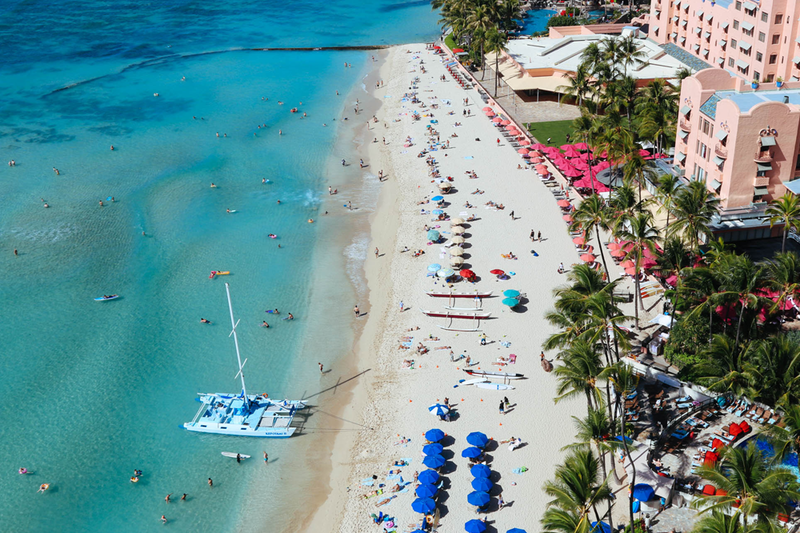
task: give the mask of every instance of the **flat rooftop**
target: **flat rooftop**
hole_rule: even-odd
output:
[[[562,38],[547,38],[517,39],[509,41],[507,48],[508,54],[526,70],[545,69],[553,69],[570,72],[576,70],[581,62],[581,54],[589,44],[598,42],[609,36],[598,34],[596,35],[572,35]],[[628,73],[636,79],[676,78],[678,70],[686,65],[667,53],[656,43],[647,39],[638,39],[639,49],[644,53],[643,62],[629,67]]]
[[[718,91],[714,94],[721,99],[728,99],[733,101],[739,108],[741,112],[748,112],[755,106],[761,103],[768,102],[779,102],[783,103],[787,97],[789,103],[800,107],[800,89],[782,89],[777,90],[749,92],[741,93],[734,91]]]

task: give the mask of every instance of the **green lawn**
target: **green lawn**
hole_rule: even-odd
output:
[[[457,47],[457,46],[453,38],[452,33],[446,36],[445,40],[445,44],[452,50],[452,49]]]
[[[570,144],[581,141],[574,136],[572,124],[572,120],[565,121],[557,121],[547,122],[529,123],[528,128],[531,133],[537,140],[543,144],[547,144],[547,139],[552,138],[550,145],[559,146],[567,143],[566,138],[567,133],[571,135]]]

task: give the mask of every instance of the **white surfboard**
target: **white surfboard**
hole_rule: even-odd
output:
[[[473,378],[475,379],[466,380],[463,382],[457,385],[464,386],[476,384],[483,383],[487,383],[489,380],[485,378]]]
[[[479,388],[495,390],[513,390],[514,388],[513,386],[505,384],[487,383],[478,383],[474,385]]]
[[[231,452],[221,452],[222,455],[226,457],[234,458],[234,460],[237,456],[237,453]],[[249,455],[239,454],[240,459],[247,459],[251,457]]]

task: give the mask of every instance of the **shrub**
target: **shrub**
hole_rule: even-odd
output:
[[[568,26],[579,25],[578,19],[568,16],[554,16],[549,19],[547,23],[547,28],[561,26]]]
[[[699,362],[703,359],[697,355],[708,345],[709,333],[708,315],[704,313],[699,313],[693,316],[683,316],[680,320],[676,320],[670,334],[670,339],[665,348],[665,358],[680,368]]]

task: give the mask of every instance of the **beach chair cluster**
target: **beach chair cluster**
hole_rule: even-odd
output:
[[[467,90],[472,88],[472,85],[464,74],[460,70],[458,62],[454,60],[450,60],[445,63],[445,67],[454,79],[463,89]]]
[[[752,404],[745,398],[743,398],[730,405],[725,410],[738,417],[743,417],[760,424],[769,425],[780,425],[782,417],[770,407],[752,403]]]

